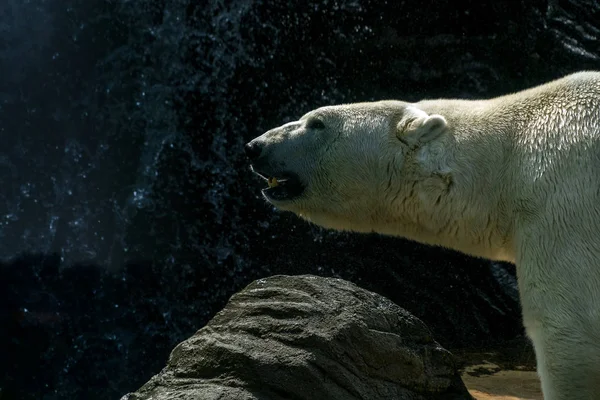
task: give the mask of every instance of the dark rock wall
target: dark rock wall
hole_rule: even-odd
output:
[[[414,100],[424,97],[487,97],[514,91],[582,69],[600,69],[600,3],[591,0],[505,1],[307,1],[71,0],[4,1],[0,5],[0,182],[0,258],[9,259],[28,251],[46,256],[28,256],[0,266],[0,398],[114,398],[138,386],[161,368],[171,348],[203,325],[224,304],[230,295],[256,278],[272,275],[308,273],[345,278],[386,296],[424,320],[442,345],[469,345],[510,337],[521,332],[514,289],[505,287],[506,276],[486,262],[392,238],[327,232],[272,209],[258,195],[263,183],[249,173],[242,151],[243,142],[320,105],[387,98]]]

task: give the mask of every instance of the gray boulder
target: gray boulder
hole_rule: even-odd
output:
[[[344,280],[305,275],[301,276],[278,276],[257,280],[232,297],[226,307],[192,337],[175,347],[165,368],[137,391],[124,396],[121,400],[212,399],[235,400],[258,399],[331,400],[370,399],[471,399],[458,374],[453,356],[434,341],[428,328],[420,320],[382,296],[362,289]]]

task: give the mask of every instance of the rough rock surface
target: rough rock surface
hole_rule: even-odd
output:
[[[415,399],[471,399],[457,372],[453,356],[434,341],[429,330],[424,323],[386,298],[358,287],[344,280],[305,275],[301,276],[276,276],[255,281],[233,297],[224,309],[192,337],[178,345],[171,354],[166,368],[136,392],[123,397],[124,400],[211,399],[245,400],[249,399],[340,400],[363,399]]]

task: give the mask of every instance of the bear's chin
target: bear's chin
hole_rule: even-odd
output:
[[[299,198],[302,192],[297,190],[289,190],[289,188],[278,186],[276,187],[267,188],[262,190],[262,193],[266,200],[267,200],[275,205],[280,205],[281,203],[290,202]]]

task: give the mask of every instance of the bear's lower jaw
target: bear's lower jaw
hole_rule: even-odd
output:
[[[270,168],[262,168],[252,165],[251,167],[252,171],[267,181],[268,187],[262,190],[263,196],[270,202],[274,204],[293,200],[301,196],[305,190],[305,186],[297,174],[292,172],[275,172],[270,170]]]
[[[290,201],[299,197],[304,193],[305,187],[297,175],[292,173],[286,173],[271,179],[277,181],[276,185],[269,184],[269,187],[262,190],[263,195],[269,202],[276,203]]]

